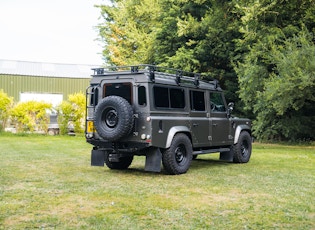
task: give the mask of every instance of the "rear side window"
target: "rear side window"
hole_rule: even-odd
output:
[[[147,103],[146,98],[146,88],[143,86],[139,86],[138,89],[138,104],[142,106],[146,106]]]
[[[90,94],[90,105],[94,105],[94,106],[98,104],[98,88],[94,87],[96,88],[92,88]]]
[[[182,89],[177,89],[171,88],[170,91],[170,100],[171,108],[183,108],[185,107],[185,103],[184,90]]]
[[[155,86],[153,89],[154,93],[154,102],[156,107],[161,108],[168,108],[181,109],[185,108],[185,94],[183,89],[172,88]]]
[[[190,91],[190,98],[191,110],[194,111],[205,111],[205,101],[204,92],[200,91]]]
[[[156,107],[165,108],[169,108],[169,95],[168,88],[160,87],[154,87],[154,99],[155,105]]]
[[[132,99],[131,101],[132,95],[132,87],[131,83],[113,83],[111,84],[105,84],[104,87],[104,97],[111,96],[118,96],[122,97],[127,100],[131,105],[132,103]]]

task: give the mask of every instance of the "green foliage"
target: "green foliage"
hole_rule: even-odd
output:
[[[228,92],[228,101],[232,101],[237,102],[239,99],[235,92],[237,88],[237,78],[230,60],[234,56],[235,46],[233,40],[240,34],[234,25],[235,19],[230,2],[220,2],[212,0],[196,0],[192,1],[180,0],[167,1],[165,0],[156,1],[147,0],[143,1],[135,0],[119,0],[114,2],[113,6],[100,6],[104,23],[99,26],[101,39],[105,42],[103,54],[109,64],[119,65],[143,63],[155,63],[162,66],[177,68],[189,71],[205,73],[209,77],[219,79],[221,84]]]
[[[158,0],[120,0],[111,6],[99,6],[101,10],[101,14],[105,21],[103,25],[99,25],[100,35],[106,45],[103,54],[107,63],[115,65],[128,65],[140,63],[152,63],[153,61],[152,57],[154,53],[153,46],[155,39],[155,34],[156,28],[159,23],[157,17],[161,9]]]
[[[85,115],[86,103],[86,98],[84,94],[82,93],[77,93],[73,94],[70,94],[67,101],[63,101],[57,108],[58,112],[58,120],[60,131],[61,134],[65,134],[69,132],[68,131],[69,126],[73,125],[74,127],[74,131],[77,133],[82,133],[84,130]]]
[[[290,39],[285,40],[282,49],[273,49],[270,53],[270,57],[273,61],[276,67],[277,72],[272,72],[270,77],[265,84],[266,90],[265,88],[266,100],[272,104],[272,107],[276,110],[279,115],[285,114],[288,110],[292,109],[297,111],[302,109],[308,103],[315,103],[315,63],[314,59],[315,51],[315,45],[311,42],[312,36],[305,31],[302,32]],[[281,101],[277,99],[281,97]]]
[[[256,118],[254,122],[254,135],[260,139],[294,140],[301,139],[315,139],[315,127],[314,94],[315,68],[314,55],[315,47],[313,34],[315,23],[314,17],[310,16],[315,9],[315,1],[295,1],[256,1],[249,5],[247,1],[237,1],[236,10],[241,19],[239,28],[244,37],[236,41],[238,50],[243,52],[242,57],[238,59],[235,68],[239,78],[240,89],[239,94],[245,105],[245,109],[252,112]]]
[[[238,0],[226,1],[204,0],[156,0],[152,1],[126,0],[113,1],[113,6],[101,6],[102,14],[105,21],[100,27],[100,36],[104,42],[104,55],[109,64],[121,65],[143,63],[155,63],[159,65],[204,73],[209,77],[218,79],[227,96],[227,101],[232,101],[236,103],[236,113],[254,119],[254,135],[260,139],[315,139],[314,131],[314,68],[315,0],[259,0]]]
[[[70,122],[72,119],[72,111],[73,111],[71,103],[67,101],[63,101],[58,107],[57,109],[58,111],[58,116],[59,130],[60,134],[64,134],[68,133],[69,120]]]
[[[269,78],[264,81],[264,91],[260,94],[254,107],[258,114],[256,122],[257,126],[254,133],[264,139],[268,139],[276,137],[295,140],[300,138],[315,138],[314,124],[315,118],[315,107],[314,109],[315,98],[314,94],[315,90],[315,64],[314,60],[315,46],[310,39],[310,35],[303,31],[296,36],[283,42],[283,48],[273,48],[270,53],[270,59],[275,63],[274,71],[270,73]],[[270,116],[274,118],[267,123],[266,116]],[[266,125],[273,124],[269,127],[258,127],[262,124]],[[268,135],[269,132],[274,132],[274,135]],[[267,110],[270,114],[265,114]]]
[[[166,9],[170,8],[162,13],[163,26],[158,33],[157,42],[157,46],[158,54],[164,54],[164,56],[157,55],[155,59],[157,63],[161,63],[168,66],[184,69],[188,71],[194,71],[206,73],[210,76],[222,80],[223,83],[227,75],[234,71],[228,59],[233,56],[234,49],[233,38],[238,37],[238,31],[233,25],[233,15],[230,9],[229,3],[213,1],[174,1],[170,5],[166,0],[164,3]]]
[[[4,89],[0,89],[0,133],[6,126],[6,124],[10,114],[10,111],[13,105],[13,98],[8,96],[3,90]]]
[[[32,101],[29,101],[25,102],[21,102],[14,106],[14,107],[11,111],[12,120],[16,122],[16,127],[18,132],[24,132],[31,131],[29,132],[40,131],[47,132],[48,125],[49,121],[46,111],[52,108],[52,105],[48,103],[42,102]]]

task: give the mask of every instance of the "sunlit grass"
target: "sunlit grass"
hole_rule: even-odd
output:
[[[0,229],[31,229],[35,228],[58,229],[222,229],[315,229],[315,201],[314,197],[315,185],[315,146],[297,146],[254,144],[252,159],[248,164],[233,164],[218,161],[218,154],[199,156],[192,164],[187,174],[176,176],[167,175],[163,172],[158,174],[144,172],[144,157],[136,157],[129,170],[117,171],[106,168],[90,166],[90,145],[86,144],[83,137],[54,136],[24,136],[0,135]]]

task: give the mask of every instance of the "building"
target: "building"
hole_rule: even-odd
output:
[[[15,102],[32,100],[49,102],[55,106],[59,104],[64,100],[67,100],[69,94],[79,93],[80,92],[84,93],[89,83],[91,74],[93,74],[92,68],[99,67],[97,66],[88,65],[68,64],[45,63],[24,61],[6,60],[0,59],[0,88],[11,97],[13,97]]]

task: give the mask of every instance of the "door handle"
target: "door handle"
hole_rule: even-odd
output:
[[[193,127],[196,127],[200,125],[196,123],[193,123]]]
[[[216,122],[215,124],[212,124],[212,126],[216,127],[217,126]]]

